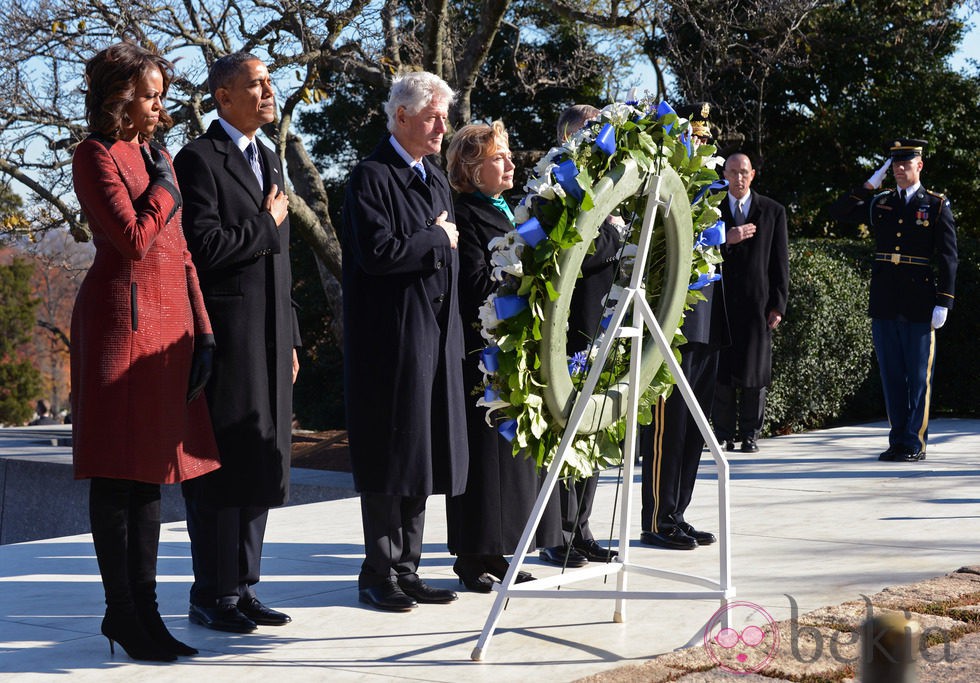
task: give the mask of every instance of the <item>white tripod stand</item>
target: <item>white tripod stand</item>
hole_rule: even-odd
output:
[[[657,210],[669,215],[670,201],[660,199],[661,177],[651,176],[647,185],[648,197],[631,282],[618,303],[581,392],[574,403],[561,442],[522,535],[518,550],[502,583],[496,586],[497,595],[471,657],[475,662],[483,659],[508,598],[584,599],[615,598],[614,622],[625,621],[626,599],[720,599],[722,607],[736,595],[731,580],[729,466],[701,408],[694,395],[646,298],[644,276]],[[720,563],[718,580],[635,564],[629,561],[629,548],[634,458],[636,449],[638,401],[643,390],[639,382],[644,330],[649,330],[665,359],[718,467],[718,490]],[[631,338],[631,353],[628,381],[633,390],[628,393],[626,438],[624,454],[624,489],[619,512],[619,556],[606,564],[593,564],[554,576],[520,584],[515,582],[547,503],[556,485],[571,444],[616,338]],[[634,573],[692,584],[700,589],[683,591],[629,591],[627,577]],[[558,591],[557,587],[609,575],[617,576],[615,589]],[[632,311],[632,326],[624,325],[628,311]]]

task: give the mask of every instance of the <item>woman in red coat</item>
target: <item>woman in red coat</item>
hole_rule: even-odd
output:
[[[81,286],[73,311],[71,357],[74,477],[91,479],[89,518],[108,608],[100,628],[111,644],[117,640],[133,659],[169,661],[198,651],[171,637],[159,614],[156,601],[156,566],[160,524],[160,484],[181,482],[219,468],[218,454],[204,398],[199,396],[210,372],[213,338],[195,270],[181,230],[179,197],[168,152],[149,140],[157,127],[173,123],[161,106],[172,77],[172,65],[161,57],[132,44],[120,43],[101,52],[86,64],[86,114],[91,135],[77,146],[73,160],[73,181],[78,200],[91,228],[97,255]]]

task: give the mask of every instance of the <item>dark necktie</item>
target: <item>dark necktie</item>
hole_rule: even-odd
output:
[[[907,204],[907,194],[905,189],[901,189],[899,194],[903,205]]]
[[[261,166],[258,155],[256,144],[253,139],[245,149],[245,155],[259,184],[260,189],[263,187],[263,179]]]
[[[424,168],[420,162],[414,162],[411,167],[420,178],[424,183],[426,179],[426,174]]]
[[[735,225],[738,226],[745,224],[745,218],[742,207],[741,203],[737,202],[736,204],[734,216]]]

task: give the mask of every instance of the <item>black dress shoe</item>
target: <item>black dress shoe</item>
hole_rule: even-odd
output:
[[[508,560],[502,556],[490,555],[484,555],[482,558],[483,565],[488,573],[502,582],[503,581],[510,566]],[[514,583],[522,583],[535,580],[533,576],[528,572],[519,569]]]
[[[693,526],[686,522],[683,522],[677,525],[684,533],[693,538],[694,538],[698,545],[709,545],[716,542],[717,539],[713,533],[705,531],[698,531]]]
[[[697,548],[698,544],[696,540],[674,525],[659,532],[642,531],[640,541],[645,544],[667,549],[686,550],[692,550]]]
[[[493,590],[494,578],[487,573],[487,568],[478,556],[472,555],[459,555],[453,564],[453,571],[459,578],[460,583],[466,586],[468,590],[480,593],[488,593]]]
[[[555,547],[542,548],[539,553],[539,558],[546,563],[562,567],[566,567],[576,568],[585,566],[588,562],[588,558],[574,547],[570,548],[563,546],[553,546]]]
[[[725,443],[725,450],[730,452],[734,452],[736,450],[735,443],[733,440],[726,440]]]
[[[742,441],[740,449],[742,452],[751,453],[758,452],[759,449],[755,439],[746,439]]]
[[[411,580],[411,581],[399,579],[398,585],[405,594],[419,603],[436,604],[448,604],[458,599],[457,595],[453,590],[435,588],[430,586],[420,579]]]
[[[379,585],[359,589],[359,601],[373,606],[381,610],[401,612],[409,611],[418,606],[416,600],[409,596],[391,579]]]
[[[204,607],[191,603],[188,616],[190,621],[210,629],[236,633],[249,633],[257,629],[257,624],[241,612],[236,605],[221,605],[214,607]]]
[[[269,608],[262,604],[255,596],[241,598],[238,604],[239,611],[258,625],[280,626],[291,622],[291,617],[281,612]]]
[[[894,462],[915,462],[927,459],[926,458],[925,451],[915,448],[905,447],[900,452],[895,454],[890,460]]]
[[[889,462],[895,460],[896,456],[903,455],[903,448],[900,446],[890,445],[888,449],[880,454],[878,458],[879,461],[884,461]]]
[[[585,540],[577,539],[573,543],[574,548],[586,556],[589,561],[602,562],[607,562],[618,555],[618,551],[606,548],[601,545],[594,539]]]

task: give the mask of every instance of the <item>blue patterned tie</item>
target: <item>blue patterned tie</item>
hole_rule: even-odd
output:
[[[245,155],[259,184],[260,188],[264,187],[262,171],[261,165],[258,157],[258,153],[256,144],[253,139],[246,148]]]
[[[411,165],[411,167],[416,174],[421,178],[424,183],[426,179],[426,174],[423,166],[420,162],[416,162]]]

